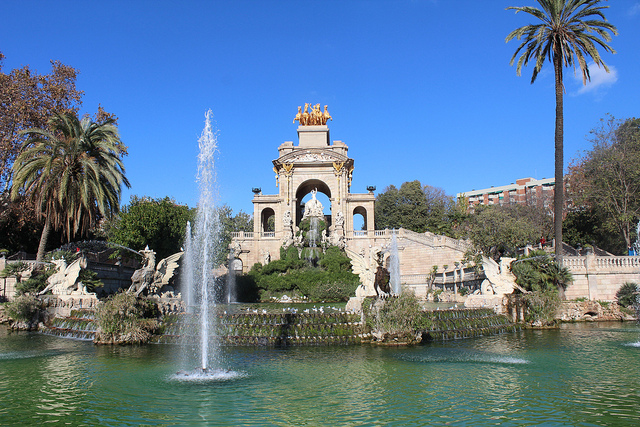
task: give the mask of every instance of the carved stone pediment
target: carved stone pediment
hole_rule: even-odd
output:
[[[284,155],[274,161],[274,165],[277,165],[287,163],[312,163],[319,162],[323,163],[330,162],[346,162],[350,159],[348,157],[339,153],[336,153],[330,150],[318,149],[300,149]]]

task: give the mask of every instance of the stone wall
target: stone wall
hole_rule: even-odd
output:
[[[0,278],[0,302],[5,301],[9,301],[13,300],[16,295],[16,285],[18,281],[15,277],[8,277],[4,278]],[[3,257],[0,257],[0,271],[4,270],[7,264],[14,262],[24,262],[30,264],[32,264],[29,269],[21,274],[21,280],[26,280],[30,275],[34,264],[35,266],[35,261],[27,260],[29,261],[10,261]]]
[[[588,256],[564,257],[564,266],[570,270],[573,276],[573,283],[566,289],[566,299],[585,298],[592,301],[615,301],[616,293],[625,282],[632,282],[640,284],[640,256],[604,256],[586,255]]]
[[[448,271],[453,270],[456,262],[460,262],[463,258],[465,252],[471,247],[468,242],[430,233],[417,233],[403,229],[397,230],[398,253],[401,276],[428,275],[433,266],[438,266],[440,273],[444,270],[443,266],[448,265]],[[359,252],[373,246],[381,248],[388,246],[393,232],[389,230],[382,230],[370,235],[348,239],[347,244],[350,249]]]

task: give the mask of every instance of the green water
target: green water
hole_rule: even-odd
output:
[[[559,331],[525,331],[497,336],[446,342],[411,348],[380,348],[371,346],[267,348],[223,348],[224,367],[242,375],[231,380],[199,383],[173,380],[175,346],[153,345],[142,347],[113,347],[35,334],[8,334],[0,330],[0,425],[142,425],[303,426],[526,425],[638,425],[640,421],[640,328],[634,323],[566,325]]]

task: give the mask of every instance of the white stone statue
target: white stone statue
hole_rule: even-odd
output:
[[[323,211],[323,207],[320,201],[316,199],[317,189],[311,190],[312,199],[305,203],[305,207],[303,217],[303,219],[310,217],[316,217],[323,218],[324,216]]]
[[[334,229],[330,236],[330,240],[332,245],[337,246],[342,249],[346,246],[345,242],[344,219],[344,215],[340,210],[336,215],[336,219]]]
[[[39,293],[40,296],[50,291],[55,295],[69,295],[74,291],[86,294],[86,289],[78,279],[81,270],[87,267],[87,262],[86,257],[82,256],[67,266],[65,259],[52,260],[52,261],[56,267],[57,271],[46,280],[48,284],[44,290]]]
[[[230,257],[233,258],[238,258],[240,255],[242,251],[241,243],[237,240],[233,240],[230,244],[229,246],[230,252]]]
[[[160,261],[156,269],[153,282],[149,285],[150,291],[156,293],[166,286],[169,286],[170,282],[174,275],[176,270],[179,266],[179,261],[184,253],[185,252],[178,252]]]
[[[519,289],[522,293],[527,293],[527,291],[520,287],[516,282],[516,278],[511,271],[510,268],[511,263],[515,260],[514,258],[502,257],[499,264],[491,258],[487,257],[483,257],[483,269],[487,278],[483,282],[481,286],[482,294],[489,295],[496,295],[501,296],[512,293],[514,289]]]
[[[267,249],[261,249],[261,253],[263,261],[263,265],[266,265],[270,263],[271,259],[270,251]]]
[[[294,243],[293,234],[293,223],[290,211],[286,211],[283,216],[283,245],[285,248],[289,246]]]
[[[378,255],[380,252],[380,248],[376,247],[369,248],[367,253],[360,254],[347,247],[345,250],[351,261],[353,273],[359,275],[361,283],[356,290],[356,298],[362,298],[377,295],[374,284],[375,280],[375,273],[378,265],[377,260]]]
[[[142,268],[135,271],[131,278],[132,284],[127,291],[134,292],[139,296],[145,289],[149,293],[157,293],[162,290],[164,292],[171,290],[169,285],[171,280],[175,273],[175,271],[179,266],[179,260],[185,252],[179,252],[161,260],[156,267],[155,256],[155,252],[147,247],[144,250],[139,252],[145,257]]]
[[[518,289],[523,293],[529,293],[515,282],[516,278],[510,270],[510,265],[515,259],[504,257],[500,260],[500,264],[488,257],[483,257],[483,269],[487,278],[481,283],[481,290],[480,294],[469,295],[465,301],[465,307],[470,308],[492,308],[497,312],[501,312],[505,295],[512,293],[514,289]]]

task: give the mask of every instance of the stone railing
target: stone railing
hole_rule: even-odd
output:
[[[257,233],[253,232],[246,232],[240,231],[242,232],[232,232],[230,236],[234,239],[245,240],[252,240],[257,237],[260,239],[272,239],[276,237],[276,232],[261,232]]]
[[[484,277],[484,275],[479,276],[472,267],[466,267],[461,270],[459,269],[436,273],[434,279],[434,284],[449,284],[477,280]],[[408,275],[401,275],[401,284],[415,285],[418,284],[428,284],[431,280],[431,274],[410,274]]]
[[[576,273],[585,272],[613,273],[640,272],[640,256],[600,256],[588,255],[586,256],[581,256],[563,257],[563,265],[571,271]]]
[[[460,251],[465,252],[471,248],[470,244],[463,240],[454,239],[446,236],[438,235],[429,232],[423,233],[418,233],[400,228],[402,229],[368,230],[356,230],[347,233],[347,240],[352,239],[362,239],[366,238],[385,239],[390,238],[394,234],[401,238],[405,238],[433,247],[444,247]],[[276,232],[257,232],[231,232],[232,238],[242,240],[265,239],[276,238]]]
[[[582,256],[564,256],[563,259],[563,265],[571,271],[578,271],[586,269],[586,257]]]
[[[471,246],[468,242],[451,238],[443,235],[436,235],[430,232],[422,233],[418,233],[404,229],[399,229],[399,237],[407,238],[427,245],[433,247],[446,247],[457,250],[461,252],[465,252],[471,248]]]
[[[640,256],[616,256],[612,257],[611,256],[607,257],[595,257],[595,265],[597,269],[606,270],[636,270],[640,269]]]

